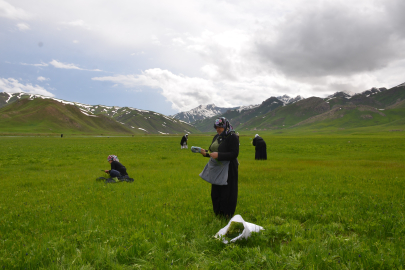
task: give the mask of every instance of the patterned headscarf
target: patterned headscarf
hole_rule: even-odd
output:
[[[109,160],[114,161],[120,162],[119,161],[119,160],[117,156],[115,155],[109,155],[108,157],[108,161],[111,161]]]
[[[228,135],[235,132],[233,128],[230,124],[228,120],[224,117],[219,117],[221,118],[216,119],[214,124],[214,128],[219,127],[223,127],[225,135]]]

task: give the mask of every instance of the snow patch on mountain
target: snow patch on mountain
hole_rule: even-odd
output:
[[[245,110],[248,110],[256,108],[260,106],[260,104],[255,104],[257,105],[240,106],[240,107],[236,109],[239,113]]]
[[[275,97],[282,102],[283,102],[283,106],[285,106],[289,104],[294,103],[303,99],[305,99],[299,95],[298,95],[294,98],[291,97],[287,95],[284,95],[282,96]]]
[[[8,93],[5,93],[9,95],[9,98],[5,101],[7,104],[12,97],[12,94]]]

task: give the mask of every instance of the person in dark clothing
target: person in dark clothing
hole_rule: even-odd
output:
[[[180,144],[181,145],[181,149],[188,149],[187,141],[188,139],[188,134],[185,134],[182,138]]]
[[[111,183],[124,182],[122,181],[129,182],[133,182],[134,180],[135,179],[129,177],[127,173],[126,168],[123,164],[120,163],[117,156],[113,155],[109,155],[107,159],[108,161],[111,165],[111,170],[104,170],[104,172],[110,175],[110,178],[100,177],[95,180],[105,180],[105,183]]]
[[[127,172],[126,171],[126,167],[120,163],[117,156],[113,155],[109,155],[108,157],[108,161],[111,165],[111,170],[105,170],[105,174],[106,173],[110,174],[110,177],[114,178],[115,177],[128,176]]]
[[[254,139],[253,140],[253,146],[255,146],[255,159],[258,160],[267,160],[267,153],[266,144],[264,140],[257,134],[256,134]]]
[[[210,157],[219,161],[230,161],[229,165],[227,183],[226,185],[218,185],[212,184],[211,191],[211,196],[214,213],[217,215],[222,216],[228,219],[234,215],[237,203],[238,191],[238,166],[239,164],[237,159],[239,152],[239,141],[232,127],[227,119],[222,117],[215,120],[214,127],[218,134],[214,136],[209,150],[201,149],[201,154],[205,157]]]

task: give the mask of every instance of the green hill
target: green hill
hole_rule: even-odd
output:
[[[243,124],[238,128],[241,130],[259,130],[278,129],[290,127],[313,116],[323,113],[329,110],[330,108],[329,104],[322,99],[317,97],[311,97],[286,106],[276,108],[274,111],[271,111],[263,115],[257,116]]]
[[[151,111],[139,110],[126,107],[123,107],[115,110],[114,114],[112,114],[112,118],[124,125],[132,129],[146,133],[168,134],[187,133],[197,133],[201,132],[192,125],[177,119],[171,118],[161,114]],[[100,112],[100,114],[104,113],[107,114],[105,110],[104,112]],[[109,114],[107,115],[111,115],[111,111]]]
[[[82,133],[111,134],[133,134],[133,131],[112,119],[103,115],[95,115],[84,112],[75,106],[48,99],[36,99],[32,100],[26,99],[21,99],[10,104],[0,109],[0,125],[2,134],[21,133],[69,133],[78,134]]]
[[[377,94],[373,96],[373,99],[383,104],[384,108],[389,108],[387,107],[394,108],[397,103],[401,103],[402,101],[402,105],[405,98],[405,86],[403,83],[402,85],[394,87],[386,91]]]
[[[6,134],[15,133],[65,133],[128,134],[168,134],[199,133],[199,130],[189,124],[152,111],[148,111],[125,107],[121,107],[97,105],[96,106],[60,100],[39,95],[32,95],[25,93],[18,93],[10,94],[4,92],[0,94],[0,133]]]
[[[390,126],[390,125],[394,126],[401,121],[405,120],[405,108],[401,108],[389,110],[379,110],[373,107],[365,105],[345,105],[333,109],[320,115],[314,116],[295,125],[292,127],[298,127],[302,126],[311,127],[315,129],[324,128],[335,128],[346,129],[362,127],[381,126],[381,125]]]

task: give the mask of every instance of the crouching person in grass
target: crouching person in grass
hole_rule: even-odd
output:
[[[133,182],[134,180],[133,178],[129,178],[128,173],[127,175],[126,167],[122,164],[119,161],[118,157],[114,155],[109,155],[107,159],[108,161],[111,165],[111,169],[109,170],[105,170],[104,172],[110,175],[110,178],[108,179],[101,177],[97,179],[102,180],[106,179],[106,183],[115,183],[120,181]]]

